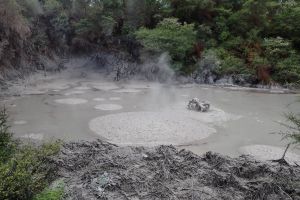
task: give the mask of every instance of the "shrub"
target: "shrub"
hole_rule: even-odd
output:
[[[288,130],[277,132],[282,135],[282,139],[284,140],[288,140],[288,143],[283,154],[281,158],[273,161],[278,162],[282,164],[289,164],[285,159],[286,154],[288,150],[292,145],[297,146],[299,146],[300,142],[300,116],[299,114],[291,113],[287,113],[289,114],[285,114],[285,117],[287,122],[285,123],[279,123]]]
[[[45,11],[48,13],[56,12],[62,8],[62,6],[60,2],[56,0],[46,0],[44,6]]]
[[[60,142],[45,143],[39,146],[18,143],[17,141],[13,140],[12,135],[9,131],[9,127],[7,123],[8,118],[5,110],[0,111],[0,184],[0,195],[1,199],[5,200],[32,199],[34,195],[38,193],[48,186],[50,182],[54,180],[54,169],[51,164],[49,158],[59,152],[60,146]]]
[[[34,200],[59,200],[63,199],[64,191],[64,183],[61,179],[61,181],[57,181],[54,185],[55,186],[49,187],[44,190],[39,194],[34,197]]]
[[[51,143],[45,144],[39,147],[35,147],[30,145],[20,146],[8,161],[0,165],[0,179],[2,180],[0,183],[0,196],[4,199],[31,199],[34,195],[42,190],[49,185],[49,184],[53,179],[53,170],[49,162],[49,157],[55,155],[59,150],[59,143]]]
[[[9,128],[9,127],[7,124],[8,117],[5,109],[4,109],[0,111],[0,163],[4,163],[5,162],[10,158],[14,151],[14,146],[15,148],[14,142],[12,138],[12,133],[10,133]]]
[[[187,23],[182,24],[178,22],[178,19],[174,18],[167,18],[160,22],[155,29],[140,28],[136,33],[136,38],[149,50],[156,52],[168,52],[173,60],[181,61],[185,59],[188,53],[192,52],[193,46],[196,42],[196,31],[194,31],[194,24],[185,24]]]
[[[247,67],[243,60],[231,54],[226,50],[221,48],[214,50],[216,54],[220,61],[220,63],[219,67],[216,68],[216,73],[220,76],[227,75],[246,74],[253,74],[254,72],[254,71]]]
[[[274,79],[282,83],[299,83],[300,81],[300,56],[295,54],[292,54],[291,56],[278,62],[278,63],[275,68],[274,77]]]
[[[265,38],[262,44],[262,48],[263,46],[265,56],[273,63],[277,63],[280,59],[288,57],[292,51],[292,49],[290,41],[286,40],[282,39],[284,38],[276,37],[278,38]]]

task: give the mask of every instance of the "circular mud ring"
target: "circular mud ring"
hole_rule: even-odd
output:
[[[50,83],[45,83],[37,86],[37,88],[41,89],[52,90],[60,90],[58,91],[68,89],[71,87],[67,84],[69,83],[59,83],[54,82]]]
[[[151,88],[150,85],[142,84],[128,84],[130,85],[125,85],[126,88],[131,89],[150,89]]]
[[[92,88],[85,86],[81,86],[77,87],[73,88],[73,89],[78,90],[90,90]]]
[[[116,90],[113,92],[122,93],[137,93],[141,92],[141,90],[130,88],[126,89],[122,89]]]
[[[121,105],[115,104],[99,104],[101,105],[97,105],[96,104],[95,109],[99,110],[108,111],[119,110],[123,108]]]
[[[92,88],[105,91],[109,91],[111,90],[118,89],[120,88],[116,85],[112,83],[92,83],[91,86]]]
[[[248,146],[245,146],[240,148],[240,151],[242,154],[254,156],[253,157],[258,160],[265,161],[276,160],[281,158],[283,154],[285,149],[283,148],[273,146],[265,145],[252,145]],[[288,163],[293,164],[296,162],[296,163],[300,164],[300,155],[297,154],[292,152],[288,151],[285,158]]]
[[[14,121],[14,125],[23,125],[27,124],[27,121],[23,120],[18,120],[20,121]]]
[[[64,94],[66,96],[74,95],[83,94],[86,92],[84,91],[71,91]]]
[[[165,144],[173,144],[175,145],[192,142],[203,139],[216,132],[216,130],[206,125],[200,121],[179,115],[173,112],[129,112],[103,116],[91,120],[89,124],[90,129],[96,133],[106,138],[113,143],[124,145],[140,145],[151,146]]]
[[[95,98],[92,100],[97,101],[99,102],[100,101],[105,101],[105,99],[103,98]]]
[[[76,105],[80,104],[84,104],[88,102],[87,100],[78,98],[68,98],[64,99],[56,99],[55,102],[61,104]]]
[[[119,97],[112,97],[110,98],[109,99],[109,100],[114,101],[120,101],[122,99]]]
[[[47,93],[47,91],[36,90],[32,89],[25,89],[22,93],[22,94],[27,95],[42,95]]]

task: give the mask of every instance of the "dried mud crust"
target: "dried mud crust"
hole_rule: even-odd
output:
[[[155,148],[133,147],[120,147],[100,141],[92,142],[70,143],[64,145],[59,155],[53,160],[59,171],[59,175],[65,179],[66,183],[66,199],[146,199],[205,199],[205,200],[216,199],[300,199],[300,169],[296,167],[286,166],[256,161],[249,157],[243,156],[235,159],[208,152],[203,156],[199,156],[189,151],[183,150],[178,150],[172,146],[160,146]]]

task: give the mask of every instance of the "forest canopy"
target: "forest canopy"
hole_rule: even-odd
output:
[[[130,41],[138,42],[146,49],[154,53],[163,52],[168,52],[177,71],[188,75],[194,72],[208,55],[214,55],[216,65],[211,69],[215,77],[219,78],[229,75],[239,76],[251,82],[269,84],[273,83],[288,84],[295,84],[300,83],[300,1],[296,0],[202,0],[8,0],[0,0],[0,69],[20,66],[25,59],[27,63],[36,64],[36,55],[51,56],[55,53],[61,55],[69,53],[84,53],[98,50],[102,48],[109,48],[114,45],[114,39],[126,38]]]

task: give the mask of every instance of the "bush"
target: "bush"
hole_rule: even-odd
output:
[[[265,56],[273,63],[277,63],[280,59],[288,57],[292,51],[292,49],[290,41],[286,40],[282,39],[284,38],[276,37],[278,38],[265,38],[262,44],[262,48],[263,46]]]
[[[7,124],[7,115],[5,110],[0,112],[0,181],[0,195],[1,199],[5,200],[32,199],[34,195],[38,193],[48,186],[50,182],[54,180],[54,170],[50,162],[49,158],[59,152],[60,146],[60,142],[47,143],[40,146],[36,146],[32,145],[19,143],[12,138],[12,134],[9,132],[9,128]]]
[[[61,8],[62,10],[62,6],[60,2],[56,0],[46,0],[44,6],[45,11],[48,13],[56,12],[60,10]]]
[[[193,46],[196,42],[196,31],[194,31],[194,24],[185,24],[187,23],[182,24],[178,22],[178,19],[174,18],[167,18],[160,22],[155,29],[140,28],[136,33],[137,39],[149,50],[156,52],[168,52],[173,60],[182,61],[186,58],[187,54],[191,52],[193,48]]]
[[[220,61],[220,64],[218,68],[216,68],[216,73],[220,76],[228,75],[247,74],[252,74],[255,72],[254,71],[247,67],[243,60],[231,54],[226,50],[221,48],[214,50],[216,54]]]
[[[51,187],[46,188],[46,189],[39,194],[34,197],[34,200],[59,200],[63,199],[64,191],[64,183],[63,181],[59,181],[53,184],[55,184],[55,185]]]
[[[9,127],[7,124],[8,117],[7,117],[5,108],[1,111],[0,112],[0,163],[3,163],[7,161],[11,156],[14,152],[14,148],[15,146],[12,137],[12,133],[9,132]]]
[[[300,81],[300,56],[295,54],[292,54],[291,56],[278,62],[278,63],[275,68],[274,77],[274,79],[282,83],[299,83]]]

